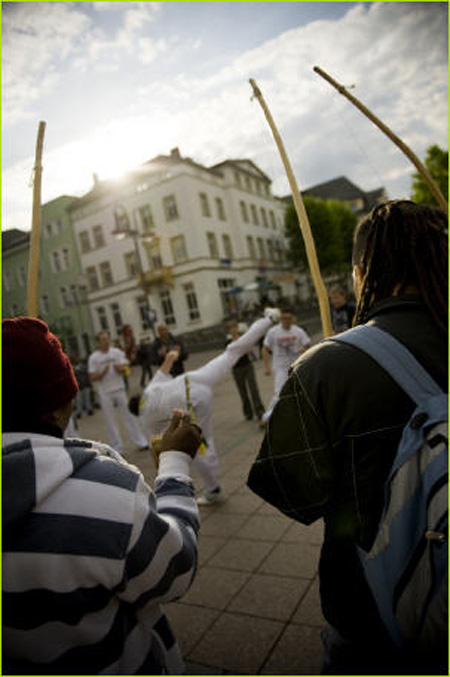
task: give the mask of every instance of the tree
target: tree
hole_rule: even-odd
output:
[[[353,234],[356,224],[356,215],[344,204],[335,200],[322,200],[305,195],[303,199],[314,239],[320,268],[322,273],[338,272],[349,268],[351,264],[351,254],[353,239]],[[294,204],[290,204],[287,209],[285,219],[286,236],[289,241],[288,257],[294,266],[307,269],[308,264],[303,237],[298,224],[298,219]]]
[[[430,174],[436,182],[446,200],[448,200],[448,151],[444,151],[438,145],[434,145],[428,148],[424,164]],[[418,203],[427,204],[438,205],[437,201],[423,177],[418,173],[414,173],[413,176],[411,199]]]

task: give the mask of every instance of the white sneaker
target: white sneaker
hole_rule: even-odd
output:
[[[221,488],[217,486],[217,488],[210,492],[205,492],[199,497],[196,500],[197,505],[202,506],[208,506],[213,504],[219,501],[223,496]]]
[[[276,308],[267,307],[264,311],[264,317],[271,319],[271,320],[275,325],[278,321],[279,323],[281,313],[280,309]]]

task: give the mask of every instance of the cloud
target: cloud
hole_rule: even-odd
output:
[[[391,179],[394,174],[386,169],[386,162],[396,162],[400,169],[395,176],[404,176],[402,191],[405,191],[405,176],[415,170],[406,159],[378,129],[327,83],[312,71],[314,65],[320,65],[341,83],[358,85],[353,93],[423,157],[428,146],[436,142],[446,147],[448,139],[446,11],[442,4],[438,6],[389,3],[376,3],[369,6],[357,5],[338,21],[317,21],[289,31],[242,55],[217,74],[205,80],[185,83],[186,88],[199,97],[204,91],[211,99],[202,112],[202,119],[211,120],[211,126],[203,125],[203,148],[215,147],[217,132],[228,147],[253,148],[253,159],[269,163],[261,167],[275,178],[281,174],[273,154],[260,148],[266,143],[273,144],[269,134],[261,129],[262,111],[248,105],[250,89],[236,83],[246,83],[250,76],[256,79],[284,138],[297,170],[307,186],[343,173],[352,174],[352,179],[369,188]],[[227,132],[225,118],[240,122],[230,125]],[[287,181],[282,177],[277,181],[288,191]]]
[[[101,12],[108,11],[121,12],[126,10],[135,9],[139,10],[144,9],[149,12],[157,13],[162,10],[160,3],[156,2],[110,2],[106,1],[104,2],[92,2],[91,4],[94,10]]]
[[[152,39],[146,32],[149,25],[154,22],[161,10],[159,3],[79,3],[22,2],[8,5],[3,14],[3,126],[11,126],[25,119],[36,116],[36,102],[55,92],[57,87],[65,77],[73,77],[73,73],[85,73],[91,69],[102,71],[118,71],[124,56],[135,56],[141,63],[148,65],[167,49],[166,41],[160,38]],[[109,36],[109,30],[96,24],[93,18],[87,14],[85,5],[112,5],[108,7],[94,7],[98,10],[114,10],[120,21],[118,28]]]
[[[349,11],[338,20],[319,20],[291,29],[238,56],[208,78],[199,77],[196,64],[210,57],[197,34],[191,33],[183,42],[173,34],[154,33],[154,20],[159,10],[143,12],[141,3],[125,3],[127,10],[119,12],[118,3],[100,3],[114,6],[117,22],[107,31],[89,18],[69,35],[71,66],[88,73],[93,68],[119,68],[123,58],[139,57],[141,63],[151,63],[165,52],[170,58],[183,43],[187,51],[159,78],[156,68],[149,79],[138,81],[125,107],[113,111],[118,120],[107,131],[117,142],[122,134],[130,149],[130,167],[175,146],[198,162],[209,165],[231,157],[251,157],[273,180],[274,193],[285,194],[290,191],[278,153],[258,101],[251,100],[250,76],[257,81],[281,133],[301,189],[343,174],[366,190],[386,184],[391,197],[406,195],[414,168],[402,154],[371,122],[311,69],[317,64],[346,86],[356,83],[353,93],[400,136],[421,158],[433,142],[447,148],[448,138],[446,7],[443,3],[393,3],[349,4]],[[101,126],[80,138],[81,154],[74,147],[46,155],[46,200],[80,188],[99,167],[93,153],[96,137],[103,139]],[[28,100],[37,101],[42,94],[34,70],[27,81]],[[70,184],[65,164],[69,155],[73,163],[81,157],[77,178]],[[57,86],[61,71],[47,67],[47,90]],[[48,53],[39,67],[40,74],[51,62]],[[126,87],[118,78],[118,87]]]
[[[3,73],[3,121],[8,123],[20,120],[33,115],[34,102],[46,96],[60,82],[60,74],[56,68],[56,62],[60,64],[70,56],[80,38],[89,26],[89,19],[81,12],[64,3],[31,3],[27,2],[14,4],[3,11],[2,45]]]

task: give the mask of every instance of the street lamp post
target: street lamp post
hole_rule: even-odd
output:
[[[115,229],[111,232],[118,240],[128,237],[132,237],[134,246],[138,271],[138,286],[141,286],[144,293],[145,305],[144,311],[146,316],[145,319],[153,334],[156,339],[156,334],[154,326],[156,318],[156,314],[154,310],[151,306],[147,291],[147,287],[144,278],[144,270],[139,245],[140,235],[136,223],[135,211],[133,209],[133,221],[134,228],[131,228],[128,215],[123,205],[119,205],[114,209]]]

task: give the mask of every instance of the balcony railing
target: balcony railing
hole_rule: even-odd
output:
[[[174,279],[171,267],[163,266],[162,267],[154,270],[144,272],[143,274],[137,276],[139,286],[146,291],[149,292],[152,286],[167,285],[173,288],[174,286]]]

